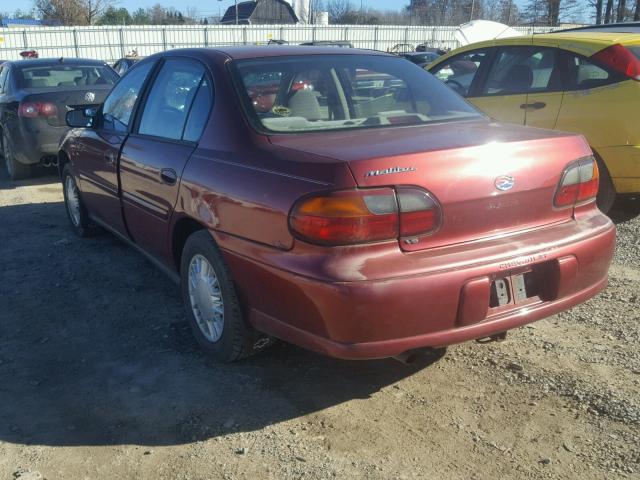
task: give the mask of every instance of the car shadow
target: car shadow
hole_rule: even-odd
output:
[[[617,224],[623,223],[634,219],[640,215],[640,197],[625,196],[617,199],[612,208],[608,214],[613,221]]]
[[[185,321],[178,288],[136,252],[106,233],[86,240],[75,237],[68,227],[62,202],[13,206],[0,208],[0,252],[3,273],[0,294],[0,440],[14,443],[58,446],[77,445],[173,445],[208,439],[236,431],[252,431],[309,414],[322,415],[323,409],[357,398],[366,398],[436,362],[443,354],[442,350],[421,356],[410,366],[391,360],[359,362],[330,359],[281,342],[253,357],[231,365],[218,364],[200,352]]]
[[[60,182],[58,175],[57,169],[53,168],[36,167],[33,171],[33,175],[27,179],[14,181],[9,178],[5,170],[0,166],[0,190],[10,190],[24,186],[35,186],[56,183]],[[2,163],[1,156],[0,158],[0,163]]]

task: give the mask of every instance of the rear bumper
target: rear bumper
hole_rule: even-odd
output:
[[[292,343],[332,356],[343,358],[376,358],[393,356],[418,347],[443,346],[499,333],[546,317],[567,309],[592,297],[606,286],[608,269],[615,245],[615,228],[609,219],[595,210],[584,218],[502,239],[407,254],[389,245],[371,249],[362,257],[355,248],[349,262],[349,249],[342,250],[337,257],[323,258],[296,251],[269,255],[254,246],[248,250],[229,251],[230,243],[221,238],[224,253],[248,311],[251,323],[259,330]],[[520,305],[489,309],[488,288],[492,280],[532,268],[544,272],[543,281],[549,288],[546,294]],[[364,277],[358,280],[343,280],[358,275]],[[301,265],[309,265],[305,273]],[[334,279],[327,278],[332,271]]]
[[[41,162],[43,158],[48,156],[57,155],[58,151],[59,141],[69,128],[66,126],[52,126],[42,119],[36,119],[28,120],[22,119],[16,127],[11,131],[11,135],[14,151],[18,162],[28,165],[37,164]]]

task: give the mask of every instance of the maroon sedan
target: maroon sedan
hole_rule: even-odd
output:
[[[365,50],[285,47],[275,49],[262,47],[175,50],[143,59],[119,81],[98,111],[70,111],[67,120],[73,128],[61,141],[59,162],[69,218],[77,234],[88,235],[97,224],[132,244],[180,282],[188,317],[201,347],[223,361],[234,361],[264,346],[272,336],[342,359],[396,356],[420,347],[439,346],[485,337],[552,315],[590,298],[604,288],[614,247],[615,227],[595,206],[599,172],[588,146],[581,136],[493,123],[424,70],[398,57]]]

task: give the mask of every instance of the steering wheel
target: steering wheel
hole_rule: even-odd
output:
[[[457,93],[463,96],[465,96],[467,93],[466,89],[461,83],[457,81],[452,79],[449,79],[444,82],[448,86]]]

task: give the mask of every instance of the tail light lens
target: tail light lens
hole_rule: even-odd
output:
[[[400,237],[412,237],[430,234],[439,228],[441,221],[441,210],[439,204],[432,195],[422,189],[403,187],[397,189],[397,193],[400,215]]]
[[[296,236],[312,243],[327,245],[347,245],[395,239],[400,237],[426,235],[436,230],[440,223],[440,207],[436,200],[426,191],[416,188],[403,188],[396,190],[389,188],[384,188],[330,192],[303,198],[294,205],[290,215],[290,227]]]
[[[57,107],[55,104],[48,102],[22,102],[19,106],[18,111],[18,115],[21,117],[28,118],[45,117],[45,118],[57,116],[58,112]]]
[[[599,178],[599,173],[597,163],[593,157],[587,157],[569,165],[563,175],[561,181],[554,198],[554,206],[561,208],[587,202],[596,198],[598,192]]]
[[[640,60],[632,51],[620,44],[615,44],[596,53],[591,58],[619,73],[635,80],[640,80]]]

